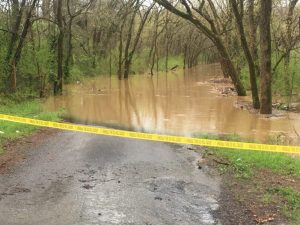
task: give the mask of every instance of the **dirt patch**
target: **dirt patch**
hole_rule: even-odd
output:
[[[12,140],[5,142],[3,146],[4,150],[4,152],[0,157],[0,173],[2,173],[6,171],[18,162],[22,161],[22,160],[26,159],[26,152],[33,146],[37,146],[46,140],[59,132],[59,130],[47,128],[44,128],[39,130],[33,134],[27,137],[20,138],[16,140]]]
[[[243,202],[240,202],[237,198],[235,190],[237,190],[235,186],[233,190],[227,185],[222,185],[222,189],[221,194],[219,198],[219,203],[220,207],[214,214],[215,217],[219,219],[222,223],[224,225],[233,225],[231,224],[242,225],[246,224],[249,225],[256,224],[255,219],[252,214],[250,210],[244,207]],[[225,180],[224,176],[222,180]]]
[[[226,222],[223,224],[268,224],[272,225],[283,224],[287,224],[287,218],[281,214],[281,208],[282,204],[278,204],[281,200],[280,198],[276,199],[268,200],[267,193],[268,193],[266,189],[272,187],[267,180],[265,183],[265,177],[256,176],[253,180],[245,180],[236,178],[229,174],[223,176],[224,185],[223,183],[220,201],[221,206],[217,214],[221,220]]]
[[[263,169],[265,170],[260,170],[254,175],[256,180],[261,180],[265,181],[262,183],[268,183],[269,187],[280,186],[286,186],[290,187],[299,192],[300,192],[300,180],[298,180],[290,176],[284,175],[275,174],[275,173],[269,170]],[[263,180],[268,177],[267,181]]]

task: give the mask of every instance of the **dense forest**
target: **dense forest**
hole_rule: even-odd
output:
[[[251,95],[254,108],[259,109],[262,114],[272,114],[272,96],[277,95],[283,96],[288,105],[294,95],[300,92],[299,44],[300,38],[300,8],[297,0],[216,0],[179,0],[169,1],[163,0],[2,0],[0,6],[0,90],[3,95],[18,95],[36,97],[45,97],[52,93],[56,95],[62,94],[64,84],[77,81],[85,77],[101,75],[106,76],[115,76],[121,79],[128,79],[130,74],[147,73],[153,75],[160,71],[168,71],[180,66],[186,69],[201,63],[220,63],[225,77],[230,77],[239,96]]]

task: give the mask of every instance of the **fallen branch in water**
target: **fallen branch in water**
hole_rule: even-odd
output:
[[[176,65],[170,69],[172,71],[178,68],[179,66],[180,65]]]

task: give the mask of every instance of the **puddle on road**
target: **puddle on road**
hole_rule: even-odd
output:
[[[58,97],[50,97],[45,103],[45,110],[56,110],[62,108],[66,109],[66,116],[73,122],[78,122],[86,124],[93,124],[158,133],[178,135],[191,136],[196,133],[231,134],[235,133],[247,138],[261,141],[265,141],[271,136],[285,135],[293,139],[297,137],[295,130],[300,133],[300,119],[299,115],[295,114],[285,115],[278,118],[267,119],[234,107],[236,101],[250,99],[233,96],[224,97],[212,92],[212,87],[205,81],[221,76],[220,65],[204,65],[188,70],[179,70],[175,72],[163,73],[152,77],[148,75],[134,75],[127,81],[120,81],[114,77],[101,76],[85,82],[66,86],[66,95]]]

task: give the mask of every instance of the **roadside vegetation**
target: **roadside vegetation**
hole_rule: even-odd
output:
[[[60,112],[44,112],[42,109],[42,105],[40,100],[31,100],[21,101],[19,95],[17,98],[18,100],[11,98],[10,99],[6,98],[2,98],[0,101],[0,112],[3,114],[13,115],[39,119],[50,121],[58,121],[60,120],[59,116]],[[6,142],[15,140],[19,138],[27,136],[31,134],[38,129],[37,127],[23,124],[3,121],[0,120],[0,155],[4,152],[3,146]]]
[[[293,225],[300,224],[300,160],[299,155],[292,156],[284,153],[262,152],[241,150],[237,150],[221,148],[209,148],[205,150],[204,157],[207,163],[216,167],[223,177],[224,183],[223,189],[230,191],[233,195],[234,200],[243,208],[252,217],[254,222],[258,224],[268,224],[274,222],[281,222]],[[238,141],[242,141],[237,135],[219,138],[221,137],[206,135],[200,137],[215,139],[221,139]],[[277,144],[273,142],[271,144]]]

